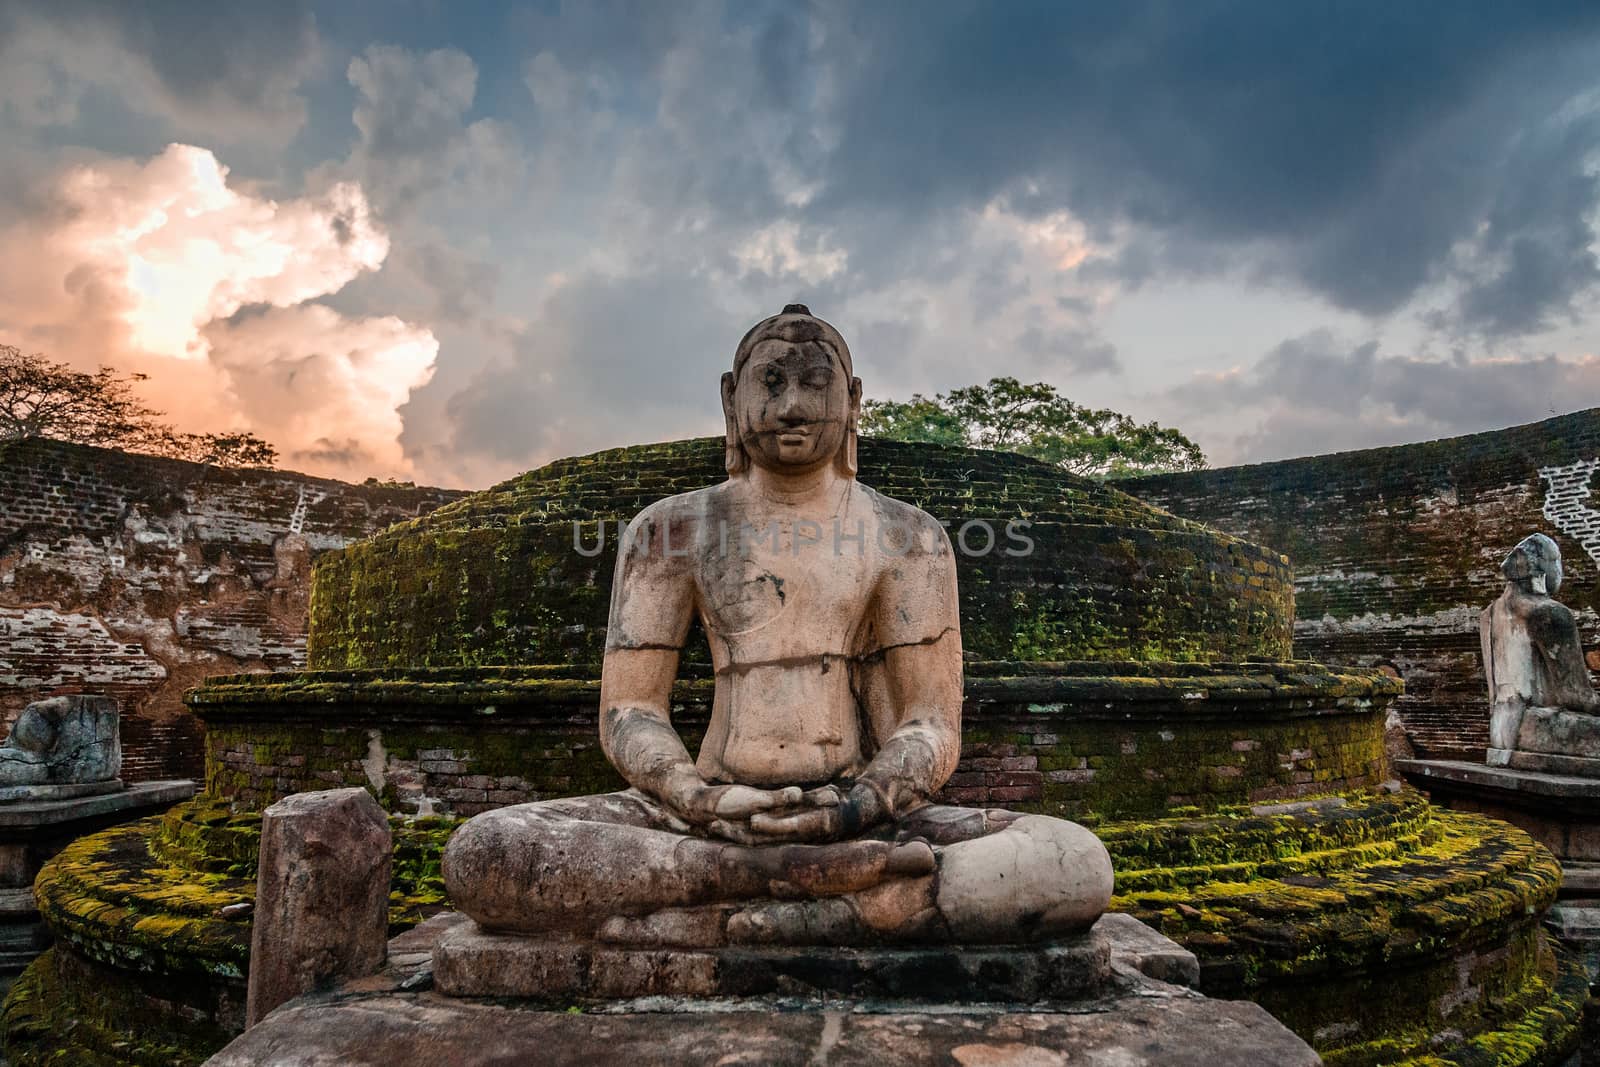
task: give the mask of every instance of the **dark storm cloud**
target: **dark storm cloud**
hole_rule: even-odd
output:
[[[1352,343],[1327,330],[1318,330],[1280,343],[1248,369],[1189,382],[1171,393],[1179,408],[1196,414],[1222,407],[1260,412],[1237,445],[1250,458],[1270,458],[1417,440],[1532,422],[1557,413],[1600,404],[1600,358],[1567,359],[1552,355],[1494,359],[1425,359],[1385,354],[1377,341]]]
[[[448,412],[453,425],[453,449],[514,461],[549,452],[557,440],[568,452],[593,450],[626,441],[645,441],[690,432],[712,432],[719,426],[717,381],[731,363],[737,333],[730,333],[730,317],[716,312],[713,294],[698,280],[654,274],[621,278],[583,277],[559,289],[545,304],[532,327],[513,344],[510,358],[487,367],[448,401]]]
[[[1545,328],[1553,316],[1572,313],[1574,302],[1600,279],[1600,268],[1592,247],[1595,241],[1594,214],[1600,180],[1590,168],[1600,136],[1600,119],[1591,113],[1569,123],[1549,124],[1527,130],[1511,168],[1512,172],[1488,214],[1484,247],[1493,257],[1490,274],[1463,293],[1459,308],[1465,324],[1492,334],[1521,334]]]
[[[1567,299],[1575,282],[1559,272],[1573,261],[1573,218],[1596,204],[1593,184],[1579,181],[1583,155],[1598,144],[1591,123],[1573,123],[1563,152],[1522,134],[1582,87],[1592,86],[1599,4],[1155,3],[919,5],[915,19],[900,5],[851,5],[827,8],[830,33],[868,42],[867,59],[839,103],[842,136],[829,161],[817,216],[838,220],[888,215],[901,223],[1009,195],[1012,210],[1040,214],[1065,207],[1102,229],[1120,221],[1162,234],[1167,267],[1195,254],[1183,245],[1268,241],[1274,253],[1260,268],[1285,271],[1341,305],[1373,315],[1395,309],[1446,267],[1451,252],[1531,169],[1549,166],[1544,181],[1567,184],[1558,204],[1535,198],[1499,214],[1505,227],[1493,237],[1514,259],[1501,288],[1486,291],[1463,311],[1486,330],[1517,330]],[[1136,279],[1149,272],[1149,248],[1137,248],[1120,273]]]
[[[1091,331],[1080,329],[1052,329],[1031,324],[1016,337],[1016,348],[1043,365],[1063,365],[1079,373],[1088,373],[1113,369],[1119,365],[1115,347]]]
[[[69,94],[78,95],[86,83],[112,91],[124,104],[184,126],[219,135],[286,137],[302,124],[306,105],[298,90],[316,62],[320,42],[309,2],[290,0],[268,4],[187,3],[182,0],[143,0],[137,3],[84,0],[13,0],[0,11],[0,50],[42,40],[46,55],[25,57]],[[54,118],[75,118],[75,99]]]

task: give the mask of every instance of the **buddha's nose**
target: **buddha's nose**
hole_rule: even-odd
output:
[[[786,425],[797,425],[807,421],[804,401],[798,390],[791,388],[784,390],[780,398],[777,413],[779,421]]]

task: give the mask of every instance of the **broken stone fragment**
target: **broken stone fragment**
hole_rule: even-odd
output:
[[[24,708],[0,749],[0,787],[59,785],[108,782],[117,778],[121,768],[121,754],[118,704],[112,697],[72,694],[35,702]]]
[[[383,810],[364,788],[349,788],[291,795],[266,809],[263,816],[247,998],[247,1025],[253,1025],[284,1001],[342,979],[372,974],[382,966],[386,957],[387,917],[391,867],[391,833]]]

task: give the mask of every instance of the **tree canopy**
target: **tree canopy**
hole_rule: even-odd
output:
[[[1139,423],[1127,415],[1108,409],[1090,409],[1069,400],[1047,383],[1024,384],[1012,377],[995,377],[986,384],[959,388],[930,398],[914,393],[909,401],[866,400],[859,426],[862,434],[899,440],[1012,451],[1051,463],[1078,474],[1102,479],[1201,469],[1207,464],[1201,448],[1179,431],[1151,422]]]
[[[91,373],[49,360],[39,354],[24,355],[16,346],[0,344],[0,442],[42,438],[121,449],[228,467],[271,467],[278,456],[275,447],[249,432],[197,433],[180,432],[164,421],[161,413],[142,404],[133,393],[132,385],[147,378],[144,374],[121,375],[105,365]]]

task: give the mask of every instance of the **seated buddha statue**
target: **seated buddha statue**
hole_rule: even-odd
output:
[[[957,767],[964,677],[955,562],[948,537],[936,519],[857,482],[856,440],[862,388],[843,337],[802,305],[791,305],[746,333],[722,382],[727,481],[659,501],[637,515],[619,548],[601,679],[599,730],[604,753],[631,787],[620,792],[515,805],[476,815],[451,836],[442,863],[454,905],[486,930],[659,945],[993,943],[1045,940],[1085,929],[1106,909],[1114,882],[1108,854],[1094,834],[1072,822],[1042,815],[939,805],[930,800]],[[671,692],[688,632],[697,619],[708,639],[715,678],[711,717],[696,756],[691,756],[671,722]]]
[[[1600,704],[1588,671],[1574,612],[1553,598],[1564,579],[1559,546],[1545,534],[1530,534],[1511,551],[1500,568],[1507,582],[1501,595],[1480,615],[1480,638],[1491,707],[1488,763],[1501,766],[1528,762],[1515,757],[1520,752],[1600,761]],[[1528,763],[1528,769],[1588,769],[1541,767],[1537,759]]]

